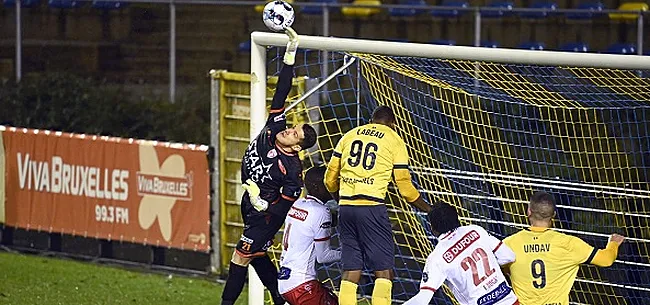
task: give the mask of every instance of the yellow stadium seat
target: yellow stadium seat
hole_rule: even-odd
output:
[[[254,8],[257,13],[262,13],[264,8],[265,4],[264,5],[260,4],[261,5],[256,5]],[[295,2],[292,0],[283,0],[286,2],[290,4],[292,4]],[[267,3],[276,0],[266,0]]]
[[[648,11],[648,4],[641,2],[628,2],[626,3],[622,3],[618,8],[618,10],[635,11]],[[630,13],[610,13],[609,16],[610,19],[636,20],[638,18],[638,14]]]
[[[347,7],[343,7],[341,10],[344,16],[351,17],[367,17],[376,14],[380,12],[380,8],[368,7],[359,7],[349,6]],[[353,5],[366,6],[381,6],[381,0],[354,0],[352,3]]]

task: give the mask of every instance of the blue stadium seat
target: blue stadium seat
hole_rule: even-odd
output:
[[[49,7],[53,8],[62,9],[77,8],[82,6],[84,2],[73,0],[49,0],[48,3]]]
[[[397,17],[413,17],[426,11],[424,10],[414,9],[400,8],[389,8],[388,12],[390,16]],[[425,7],[427,5],[425,0],[400,0],[398,4],[407,5],[420,6]]]
[[[558,7],[557,3],[550,1],[538,1],[534,3],[528,8],[537,9],[544,9],[544,11],[533,11],[521,12],[520,15],[522,18],[539,19],[546,18],[550,16]]]
[[[430,14],[435,17],[448,18],[452,18],[461,16],[469,12],[466,10],[452,9],[454,10],[433,9]],[[466,1],[450,0],[444,0],[441,5],[442,6],[458,8],[468,8],[470,4]]]
[[[102,9],[107,9],[105,10],[114,9],[118,9],[122,8],[128,4],[126,3],[114,1],[99,1],[95,0],[91,3],[93,8]]]
[[[481,41],[480,46],[481,47],[493,48],[497,48],[501,46],[500,45],[498,42],[494,41]]]
[[[249,40],[247,41],[242,42],[238,45],[238,49],[237,49],[239,53],[250,53],[251,51],[251,41]]]
[[[536,42],[530,41],[532,42],[526,42],[522,43],[519,45],[518,46],[519,49],[538,50],[544,50],[545,48],[545,44],[542,42]]]
[[[302,8],[301,13],[311,15],[322,15],[323,11],[323,7],[321,6],[307,6]],[[311,0],[310,3],[336,3],[339,1],[335,0]]]
[[[441,39],[435,39],[437,40],[433,40],[429,43],[437,45],[448,45],[452,46],[456,45],[456,41],[455,40]]]
[[[594,2],[589,2],[583,2],[578,5],[577,9],[585,10],[585,12],[571,12],[566,14],[566,18],[570,19],[577,20],[591,19],[603,13],[597,13],[601,11],[606,8],[600,1]]]
[[[586,43],[578,42],[568,42],[559,47],[561,51],[570,52],[589,52],[589,48],[587,44]]]
[[[637,50],[635,45],[634,44],[626,43],[617,43],[610,45],[607,49],[605,53],[612,54],[620,54],[633,55],[637,54]]]
[[[36,6],[39,4],[40,0],[21,0],[21,7],[23,7],[27,8]],[[16,1],[17,0],[4,0],[4,6],[7,7],[15,7]]]
[[[481,10],[481,17],[488,18],[499,18],[508,16],[512,15],[512,9],[515,7],[513,1],[496,1],[489,4],[486,8],[496,9],[500,10]]]

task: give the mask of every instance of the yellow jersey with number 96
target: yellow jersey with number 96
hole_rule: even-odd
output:
[[[347,132],[336,145],[325,176],[325,184],[330,192],[339,192],[340,199],[339,204],[344,205],[372,205],[383,204],[385,199],[388,185],[394,175],[400,192],[408,202],[414,202],[419,196],[419,192],[412,186],[408,169],[408,155],[405,143],[395,131],[386,125],[378,124],[368,124],[353,129]]]
[[[575,280],[580,264],[591,262],[598,250],[588,244],[579,238],[561,233],[548,228],[531,227],[523,230],[506,238],[502,241],[515,252],[516,260],[509,267],[512,286],[522,305],[569,305],[569,294]]]

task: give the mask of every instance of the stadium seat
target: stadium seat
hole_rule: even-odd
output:
[[[532,42],[526,42],[522,43],[519,45],[518,46],[519,49],[538,50],[544,50],[545,48],[545,44],[542,42],[534,42],[530,41]]]
[[[589,52],[589,48],[587,44],[586,43],[578,42],[568,42],[559,47],[561,51],[570,52]]]
[[[301,13],[311,15],[322,15],[323,11],[323,7],[321,6],[306,6],[302,8]],[[312,3],[317,3],[321,4],[326,3],[324,4],[331,3],[336,3],[339,1],[337,0],[313,0],[309,2]]]
[[[237,49],[239,53],[250,53],[251,51],[251,41],[249,40],[247,41],[242,42],[238,45],[238,49]]]
[[[422,9],[406,8],[389,8],[388,11],[390,16],[395,17],[413,17],[426,11]],[[427,5],[424,0],[400,0],[398,4],[406,5],[419,6],[426,7]]]
[[[261,14],[263,12],[265,4],[255,5],[254,9],[256,12]],[[292,4],[295,2],[292,0],[283,0],[286,2],[290,4]],[[266,3],[273,1],[276,1],[274,0],[266,0]]]
[[[633,55],[637,54],[637,50],[635,45],[634,44],[626,43],[617,43],[610,45],[607,49],[605,53],[612,54],[618,54]]]
[[[496,48],[500,47],[500,44],[498,42],[494,41],[481,41],[480,46],[481,47]]]
[[[648,4],[643,2],[628,2],[626,3],[622,3],[618,8],[618,10],[633,11],[648,11]],[[634,13],[610,13],[609,16],[610,19],[621,20],[635,20],[638,18],[638,14]]]
[[[48,3],[49,7],[53,8],[62,9],[77,8],[82,6],[84,2],[73,0],[49,0]]]
[[[577,9],[584,10],[586,12],[570,12],[566,14],[566,18],[576,20],[591,19],[601,14],[597,12],[599,12],[606,8],[601,2],[583,2],[578,5]]]
[[[96,1],[96,0],[92,2],[92,6],[93,8],[109,10],[110,9],[118,9],[122,8],[127,5],[127,3],[110,1]]]
[[[21,7],[27,8],[37,6],[40,2],[40,0],[21,0]],[[15,7],[16,0],[4,0],[4,6],[7,7]]]
[[[508,16],[512,15],[512,10],[514,7],[514,3],[510,1],[496,1],[491,3],[486,7],[491,9],[489,10],[481,10],[481,17],[486,18],[499,18]],[[497,9],[499,10],[492,10]]]
[[[435,17],[448,18],[452,18],[461,16],[467,13],[469,11],[465,10],[453,9],[454,10],[433,9],[430,14]],[[441,5],[442,6],[460,8],[468,8],[470,4],[466,1],[450,0],[444,0]]]
[[[538,1],[534,3],[528,8],[535,9],[544,9],[544,11],[526,11],[519,14],[522,18],[539,19],[546,18],[551,15],[553,11],[558,9],[557,3],[550,1]]]
[[[368,17],[376,14],[380,12],[380,8],[376,7],[367,7],[368,6],[379,6],[382,4],[380,0],[355,0],[352,2],[353,6],[342,7],[341,11],[344,16],[349,17]],[[365,5],[366,7],[361,7]],[[354,6],[358,5],[358,7]]]
[[[440,45],[448,45],[452,46],[456,45],[456,41],[455,40],[443,39],[438,39],[430,41],[431,44]]]

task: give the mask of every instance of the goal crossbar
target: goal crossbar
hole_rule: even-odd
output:
[[[328,51],[336,51],[358,53],[368,53],[385,55],[479,61],[502,63],[554,66],[587,67],[632,70],[638,69],[643,70],[650,70],[650,56],[585,53],[494,48],[480,48],[469,46],[454,46],[384,41],[344,38],[312,36],[300,35],[300,48]],[[283,34],[263,32],[252,32],[251,37],[251,45],[264,46],[283,46],[287,44],[288,40],[287,36]]]

